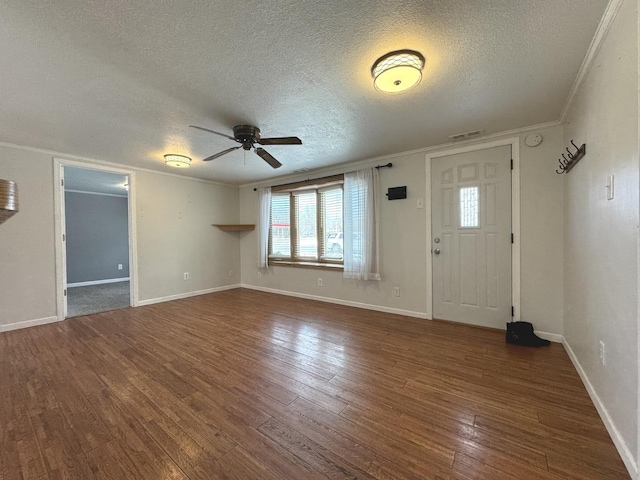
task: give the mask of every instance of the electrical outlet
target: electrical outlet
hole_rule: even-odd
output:
[[[398,287],[394,287],[393,291],[393,295],[396,297],[400,297],[400,288]]]
[[[123,265],[122,264],[118,264],[118,270],[122,270],[123,269]]]
[[[322,278],[318,278],[317,281],[317,285],[320,287],[324,286],[323,285],[323,280]]]
[[[599,356],[601,364],[604,366],[606,365],[605,349],[605,345],[603,341],[599,341]]]
[[[262,278],[262,272],[260,271],[259,270],[257,274],[258,278]]]
[[[420,199],[417,199],[417,209],[423,209],[424,207],[424,200],[422,198],[418,198]]]
[[[189,272],[184,272],[184,279],[185,281],[190,279],[190,275]]]
[[[233,277],[233,270],[229,270],[229,277]]]

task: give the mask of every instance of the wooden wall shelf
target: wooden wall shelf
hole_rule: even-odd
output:
[[[211,224],[223,231],[233,232],[238,231],[251,231],[255,229],[255,224]]]

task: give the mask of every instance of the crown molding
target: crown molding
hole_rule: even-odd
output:
[[[239,188],[254,187],[275,184],[272,182],[280,182],[295,181],[310,175],[334,173],[343,173],[355,167],[364,166],[374,163],[379,163],[414,154],[422,154],[454,148],[486,143],[487,141],[510,137],[533,131],[560,126],[561,122],[557,120],[552,121],[495,133],[468,140],[443,143],[432,146],[385,155],[357,161],[347,162],[321,168],[309,170],[308,172],[291,174],[239,185]]]
[[[61,161],[69,160],[84,164],[80,167],[90,168],[91,165],[102,166],[139,172],[145,172],[201,182],[228,187],[238,187],[237,185],[205,179],[161,171],[148,168],[134,166],[127,164],[123,164],[86,157],[45,149],[6,142],[0,142],[0,147],[12,148],[25,151],[30,151],[52,156]]]
[[[602,18],[586,54],[563,108],[560,117],[560,123],[564,124],[579,92],[587,76],[593,65],[595,59],[620,9],[624,0],[610,0],[606,8]]]

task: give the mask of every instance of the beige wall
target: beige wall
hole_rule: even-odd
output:
[[[53,206],[53,165],[51,156],[31,151],[0,147],[0,178],[15,181],[18,186],[20,211],[0,226],[0,326],[10,324],[56,316],[55,263]]]
[[[242,283],[394,309],[418,315],[426,312],[425,233],[426,212],[416,208],[416,200],[425,196],[425,154],[415,153],[393,159],[394,168],[381,170],[381,192],[392,186],[408,185],[408,200],[381,201],[382,234],[381,241],[383,282],[360,282],[345,279],[337,272],[275,267],[262,279],[257,279],[255,233],[225,233],[209,225],[213,223],[255,222],[256,195],[252,188],[241,188],[239,199],[237,188],[142,171],[136,172],[139,297],[141,302],[240,283],[240,249],[242,253]],[[0,146],[0,177],[18,181],[22,211],[0,227],[0,245],[5,245],[0,254],[0,325],[39,319],[55,316],[55,259],[53,235],[53,176],[52,155],[31,150]],[[526,147],[521,141],[522,213],[522,316],[544,331],[561,334],[562,288],[562,221],[561,216],[562,182],[554,172],[557,153],[562,147],[560,126],[541,130],[545,141],[536,148]],[[181,278],[184,271],[190,271],[191,280],[186,282]],[[391,295],[395,286],[401,287],[401,297]],[[316,286],[319,275],[325,280],[322,288]]]
[[[145,171],[135,173],[136,186],[139,294],[139,300],[144,302],[237,284],[240,278],[240,249],[238,237],[215,229],[211,224],[236,222],[239,216],[238,188]],[[56,315],[56,267],[54,233],[53,155],[29,149],[0,146],[0,178],[17,181],[19,190],[20,212],[0,226],[0,331],[14,324],[28,325],[43,320],[53,320]],[[183,272],[189,272],[191,280],[183,281]]]
[[[524,143],[525,134],[520,136],[521,176],[521,319],[533,323],[536,330],[558,334],[562,334],[563,306],[563,288],[564,283],[562,267],[563,259],[563,186],[561,176],[555,173],[558,163],[557,159],[564,150],[562,128],[556,127],[538,131],[543,135],[543,141],[538,147],[527,147]]]
[[[139,295],[140,302],[240,283],[240,247],[237,234],[223,232],[211,225],[218,223],[235,223],[239,217],[238,187],[225,186],[143,171],[136,174],[138,251]],[[190,281],[183,280],[183,272],[190,272]]]
[[[337,300],[397,309],[415,314],[422,314],[426,308],[425,287],[425,210],[416,208],[416,198],[424,198],[425,172],[425,154],[412,154],[395,159],[393,168],[380,170],[381,210],[380,263],[382,282],[367,282],[342,278],[342,272],[286,267],[271,267],[261,278],[257,277],[257,232],[250,232],[242,237],[242,280],[244,284],[302,294],[326,297]],[[240,190],[241,216],[243,223],[256,223],[257,195],[250,186]],[[387,201],[384,195],[388,187],[407,185],[407,200]],[[397,285],[401,290],[401,297],[393,297],[393,289]],[[323,287],[317,287],[317,280],[323,277]],[[343,168],[332,173],[344,172]]]
[[[419,316],[426,315],[426,230],[427,212],[416,207],[416,199],[426,197],[425,153],[412,153],[393,158],[393,168],[380,170],[381,196],[381,282],[368,282],[343,279],[341,272],[273,266],[259,279],[256,264],[256,233],[252,232],[242,236],[242,284],[260,288],[280,290],[308,296],[319,296],[343,302],[353,302]],[[537,329],[562,335],[562,180],[555,173],[556,157],[562,150],[562,128],[557,126],[538,130],[544,137],[542,144],[534,149],[523,145],[525,134],[520,135],[521,169],[522,256],[522,318],[534,322]],[[256,223],[257,196],[252,187],[243,187],[240,192],[241,218],[244,223]],[[388,187],[407,185],[408,196],[406,200],[387,201],[384,195]],[[322,176],[352,170],[354,167],[345,167],[315,175]],[[401,288],[401,297],[392,296],[395,285]],[[318,277],[323,277],[323,287],[316,286]],[[377,160],[369,163],[376,166]]]
[[[635,1],[625,0],[571,110],[565,126],[565,143],[572,139],[587,146],[587,155],[565,178],[565,337],[632,457],[637,456],[638,353],[637,349],[638,291],[638,133],[638,64],[637,5]],[[615,198],[607,201],[605,186],[607,175],[615,174]],[[600,364],[598,352],[598,341],[605,342],[606,366]]]

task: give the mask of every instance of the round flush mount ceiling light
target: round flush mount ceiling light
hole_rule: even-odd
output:
[[[397,93],[405,91],[415,86],[420,82],[422,75],[422,70],[425,64],[425,59],[423,55],[416,51],[408,50],[398,50],[387,54],[379,58],[372,67],[371,72],[374,79],[374,85],[377,90],[387,93]]]
[[[190,167],[191,158],[182,155],[172,154],[164,155],[165,160],[165,164],[172,167],[181,168],[186,168]]]

